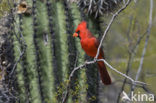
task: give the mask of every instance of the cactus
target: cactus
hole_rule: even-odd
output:
[[[11,53],[13,59],[13,64],[17,63],[16,67],[11,76],[15,78],[13,87],[15,88],[16,92],[17,102],[26,103],[26,102],[39,103],[56,103],[62,101],[62,96],[65,90],[66,86],[68,82],[68,78],[71,72],[74,68],[82,63],[87,59],[91,59],[82,51],[81,46],[78,39],[73,39],[72,34],[80,21],[85,20],[88,22],[89,27],[95,36],[98,37],[97,32],[98,28],[98,24],[93,19],[88,17],[84,12],[83,9],[79,8],[75,3],[70,4],[66,1],[44,0],[26,0],[26,1],[19,3],[18,6],[22,11],[18,11],[16,15],[14,15],[14,30],[12,30],[14,35],[11,35],[12,45],[13,50]],[[95,64],[93,65],[89,65],[84,68],[87,68],[76,72],[73,77],[71,82],[69,94],[68,103],[83,102],[87,102],[94,103],[98,101],[98,90],[99,82],[97,69]],[[24,55],[19,55],[23,52],[24,50]],[[19,61],[17,60],[21,57]],[[10,72],[9,71],[8,76]]]
[[[14,56],[11,54],[14,54],[13,47],[14,49],[14,45],[12,44],[13,40],[12,35],[13,37],[13,32],[10,30],[13,30],[12,25],[9,24],[13,22],[12,15],[8,15],[10,16],[3,17],[0,21],[0,30],[1,28],[0,33],[0,89],[1,87],[0,92],[0,102],[3,103],[7,103],[14,102],[18,99],[14,96],[16,95],[14,88],[13,88],[16,84],[17,83],[13,82],[16,78],[14,77],[10,77],[9,74],[13,67],[14,61]]]
[[[122,1],[120,0],[81,0],[77,1],[80,8],[84,9],[82,10],[84,11],[89,14],[91,14],[95,16],[93,17],[97,17],[104,14],[109,11],[111,11]]]

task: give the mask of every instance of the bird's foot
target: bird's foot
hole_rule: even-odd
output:
[[[85,59],[85,63],[88,63],[90,61],[86,60]]]
[[[94,62],[98,61],[97,60],[97,58],[94,58]]]

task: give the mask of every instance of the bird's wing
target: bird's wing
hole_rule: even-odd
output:
[[[99,40],[95,38],[95,45],[97,48],[98,49],[100,43]],[[101,46],[100,50],[100,54],[104,59],[104,53]]]

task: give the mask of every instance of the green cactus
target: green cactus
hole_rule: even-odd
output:
[[[26,103],[26,102],[39,103],[60,103],[62,100],[63,94],[69,81],[68,80],[70,74],[73,69],[77,66],[83,63],[86,59],[85,54],[81,47],[79,38],[73,39],[72,35],[78,24],[83,20],[87,20],[90,28],[93,33],[97,35],[96,30],[92,20],[87,17],[79,7],[75,4],[70,4],[66,1],[58,1],[48,0],[44,1],[40,0],[27,0],[26,2],[28,7],[31,8],[31,12],[28,15],[26,12],[14,16],[15,21],[14,26],[15,32],[13,36],[13,41],[14,53],[15,61],[18,61],[21,52],[25,51],[24,54],[16,66],[13,76],[17,78],[15,79],[16,85],[16,90],[17,102]],[[98,75],[96,65],[90,65],[85,67],[87,68],[76,72],[72,78],[69,93],[68,103],[79,102],[95,102],[99,100],[97,99],[98,93]]]

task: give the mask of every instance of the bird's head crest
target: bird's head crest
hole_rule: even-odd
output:
[[[78,24],[77,29],[76,28],[75,32],[82,31],[87,29],[87,22],[86,21],[82,21],[82,22]]]
[[[74,34],[72,35],[75,37],[80,37],[80,34],[79,36],[80,32],[83,32],[87,30],[87,22],[86,21],[82,21],[79,25],[78,23],[77,29],[76,29]]]

